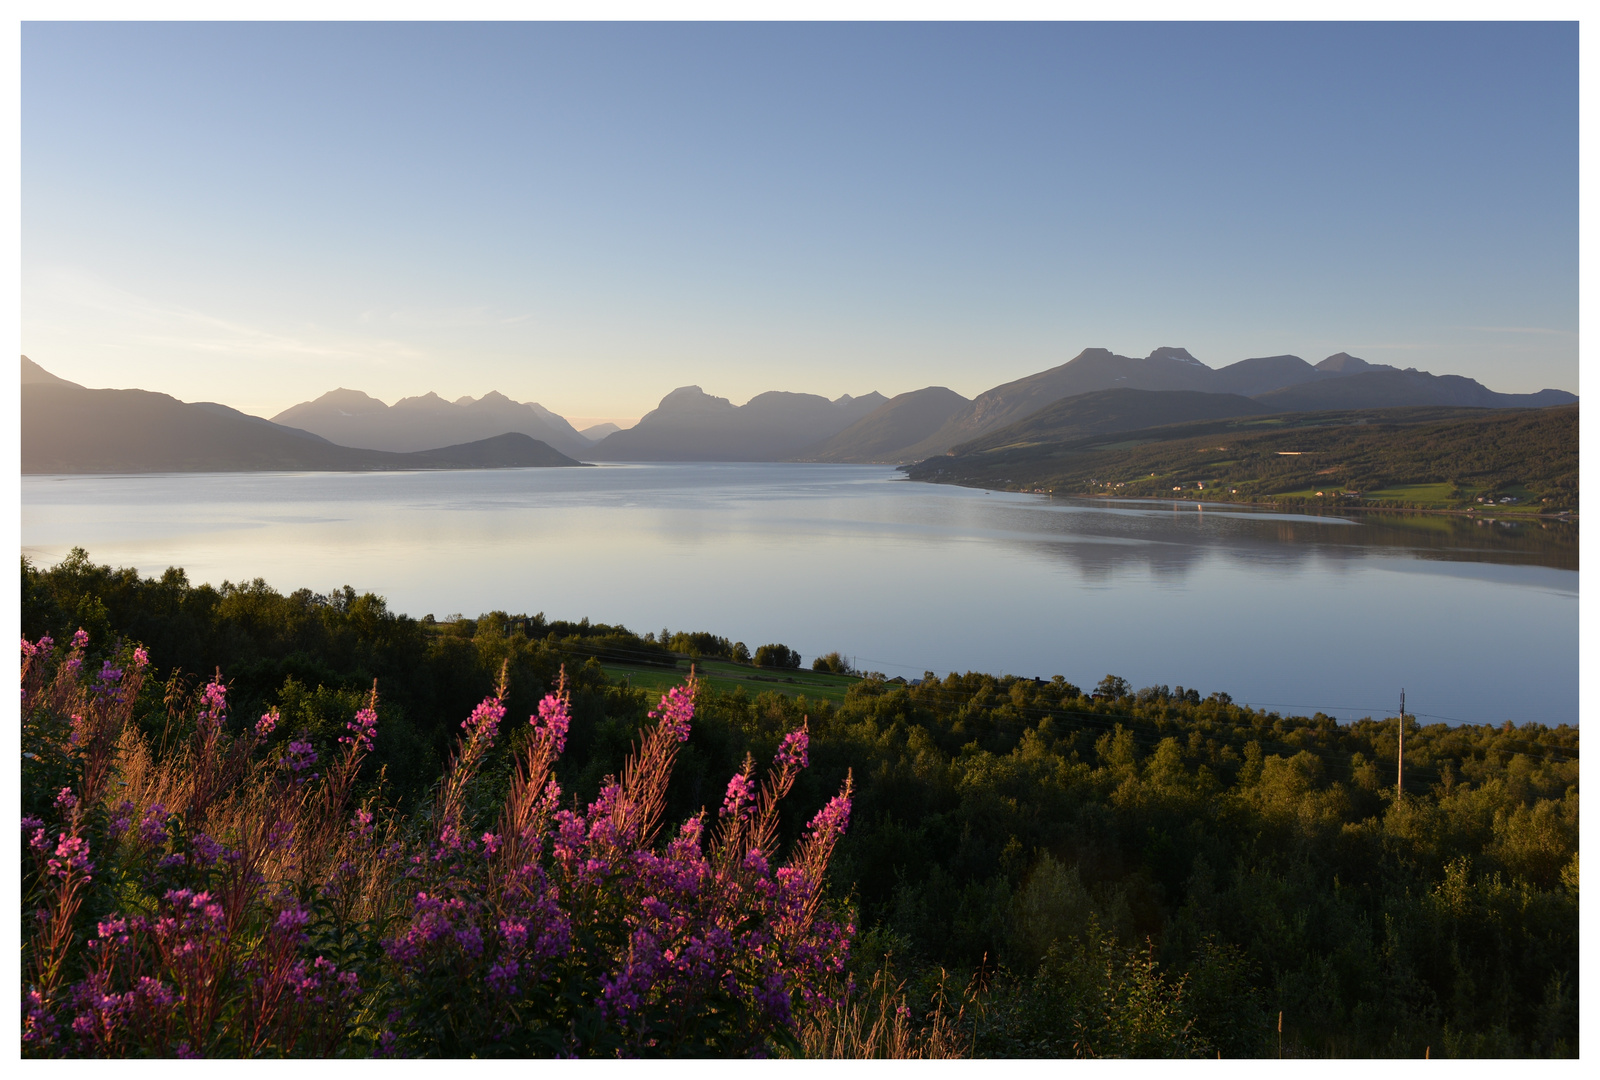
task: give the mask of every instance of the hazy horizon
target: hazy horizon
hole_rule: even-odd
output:
[[[342,385],[388,401],[433,391],[450,400],[495,390],[587,424],[640,417],[675,387],[692,384],[739,404],[766,390],[857,396],[944,385],[967,397],[1102,346],[1133,357],[1179,345],[1214,369],[1253,356],[1293,353],[1313,363],[1333,353],[1472,378],[1501,393],[1578,388],[1577,24],[363,24],[25,23],[22,30],[22,352],[60,377],[92,386],[139,387],[269,416]]]

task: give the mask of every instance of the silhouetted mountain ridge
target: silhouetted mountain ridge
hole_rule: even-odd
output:
[[[340,387],[313,400],[290,407],[272,418],[273,423],[302,428],[343,446],[398,452],[410,452],[476,441],[509,432],[519,432],[546,443],[568,456],[585,453],[590,445],[565,419],[534,402],[520,403],[494,390],[479,398],[463,397],[451,403],[434,392],[400,399],[391,406],[360,391]]]
[[[698,385],[676,388],[632,428],[611,433],[588,452],[590,459],[604,461],[778,461],[791,457],[841,431],[885,404],[887,399],[875,392],[859,397],[844,396],[832,401],[820,395],[774,391],[757,395],[742,406],[734,406],[729,399],[706,394]]]
[[[917,423],[882,409],[851,427],[848,443],[825,443],[806,452],[806,460],[910,462],[948,453],[956,447],[1006,429],[1056,402],[1112,389],[1233,395],[1255,399],[1272,412],[1438,405],[1501,408],[1556,405],[1576,402],[1576,396],[1556,389],[1529,395],[1498,394],[1462,376],[1440,376],[1373,363],[1341,351],[1314,365],[1293,354],[1251,358],[1217,369],[1208,367],[1183,348],[1167,346],[1141,358],[1123,356],[1102,348],[1087,348],[1067,363],[986,390],[964,407],[944,415],[933,409],[921,412]],[[1094,424],[1081,409],[1074,423]],[[1104,423],[1127,422],[1106,417]]]
[[[23,474],[269,471],[354,471],[463,468],[574,466],[581,464],[524,433],[503,433],[491,438],[419,452],[397,453],[339,446],[314,433],[284,426],[216,403],[186,403],[165,394],[133,389],[91,389],[49,376],[25,359],[21,392],[21,470]]]

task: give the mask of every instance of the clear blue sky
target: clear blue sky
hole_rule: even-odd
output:
[[[970,395],[1098,346],[1133,355],[1181,344],[1211,366],[1287,351],[1314,361],[1342,349],[1375,361],[1471,376],[1500,391],[1578,390],[1578,45],[1576,24],[647,25],[25,24],[22,35],[23,351],[58,374],[94,386],[140,386],[268,414],[342,384],[377,395],[506,393],[575,417],[638,416],[674,387],[695,382],[738,403],[763,390],[892,394],[936,383]]]

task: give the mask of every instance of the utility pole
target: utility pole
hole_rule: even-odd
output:
[[[1396,802],[1400,801],[1403,795],[1403,745],[1405,714],[1405,692],[1402,687],[1400,699],[1399,734],[1397,749],[1397,785]]]

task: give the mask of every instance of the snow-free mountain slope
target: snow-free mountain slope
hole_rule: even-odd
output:
[[[772,391],[758,395],[742,406],[734,406],[729,399],[708,394],[696,385],[674,389],[633,427],[610,434],[587,452],[588,459],[601,461],[782,461],[832,436],[880,407],[887,399],[875,392],[859,397],[843,396],[833,402],[819,395]]]

